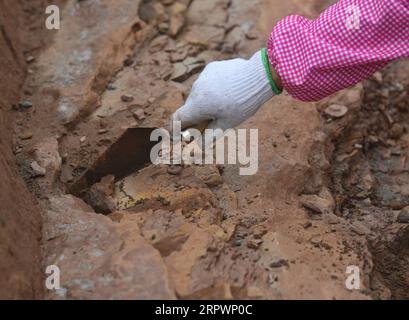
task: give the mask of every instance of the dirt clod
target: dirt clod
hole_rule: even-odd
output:
[[[33,171],[33,177],[38,177],[47,175],[46,174],[46,169],[42,167],[35,161],[33,162],[32,162],[30,166]]]
[[[139,120],[143,120],[146,119],[146,115],[144,110],[140,108],[136,109],[132,112],[132,113],[135,118],[135,119]]]
[[[125,102],[131,102],[135,99],[134,98],[132,95],[126,94],[127,95],[122,95],[121,98],[122,101]]]
[[[111,175],[102,178],[101,181],[93,185],[90,189],[85,197],[86,201],[96,212],[104,214],[108,214],[116,211],[116,203],[112,196],[114,192],[114,181],[115,177]]]
[[[302,195],[300,199],[301,204],[315,213],[322,214],[328,213],[332,213],[334,209],[334,202],[331,196],[326,198],[324,196],[316,195]]]
[[[345,116],[348,111],[348,109],[347,107],[343,105],[338,105],[334,104],[332,105],[331,105],[324,110],[324,113],[329,116],[336,119],[336,118],[340,118],[344,116]]]
[[[409,207],[405,207],[405,208],[401,210],[397,218],[397,222],[399,223],[403,223],[405,224],[409,223]]]
[[[19,107],[22,109],[28,109],[33,107],[33,103],[29,100],[24,100],[19,103]]]

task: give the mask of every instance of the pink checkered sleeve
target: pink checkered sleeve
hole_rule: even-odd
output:
[[[279,22],[274,28],[269,39],[267,50],[270,62],[281,78],[285,89],[294,98],[304,101],[317,101],[342,89],[350,87],[367,78],[393,60],[409,56],[409,0],[341,0],[324,11],[315,21],[296,15],[289,16]]]

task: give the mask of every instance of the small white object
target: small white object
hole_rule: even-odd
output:
[[[31,163],[31,167],[33,171],[34,176],[36,177],[41,176],[45,176],[46,174],[46,169],[42,167],[35,161]]]
[[[190,142],[191,138],[191,135],[189,131],[190,130],[186,130],[181,133],[182,136],[182,140],[186,142]]]

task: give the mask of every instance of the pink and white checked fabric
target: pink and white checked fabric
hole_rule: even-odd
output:
[[[350,87],[367,78],[393,60],[409,56],[409,0],[340,0],[321,14],[315,21],[296,15],[289,16],[279,22],[274,28],[269,39],[267,52],[271,63],[282,79],[283,85],[290,95],[300,100],[307,101],[317,101],[342,89]]]

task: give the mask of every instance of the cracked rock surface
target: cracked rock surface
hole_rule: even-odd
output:
[[[408,287],[407,276],[407,197],[406,174],[408,63],[404,61],[387,69],[372,79],[317,103],[301,103],[284,94],[271,100],[252,118],[240,128],[259,128],[259,170],[254,176],[239,176],[239,165],[209,166],[148,166],[120,180],[106,177],[94,186],[84,201],[66,193],[66,186],[76,179],[128,126],[161,127],[167,124],[169,116],[184,103],[192,84],[207,62],[240,56],[247,57],[264,46],[273,25],[281,18],[295,12],[314,18],[331,1],[221,0],[152,0],[148,1],[126,0],[77,1],[69,0],[62,7],[63,27],[54,40],[31,54],[29,74],[23,89],[25,99],[33,104],[16,112],[15,149],[20,172],[28,188],[38,198],[43,221],[41,242],[43,265],[58,265],[61,271],[61,290],[45,292],[47,299],[359,299],[407,297]],[[361,269],[361,290],[350,291],[345,286],[345,269],[353,264]],[[31,165],[34,161],[45,171],[33,177]],[[380,121],[382,130],[377,130],[374,125]]]

